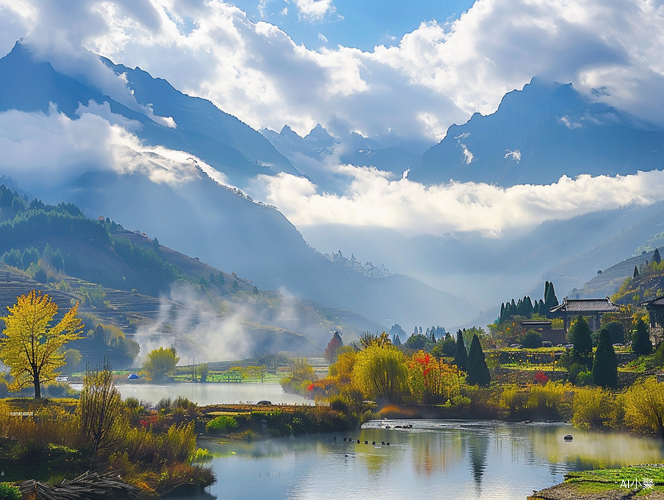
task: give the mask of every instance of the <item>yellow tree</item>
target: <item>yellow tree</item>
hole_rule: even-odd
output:
[[[34,291],[18,297],[15,305],[8,308],[9,314],[1,319],[5,322],[4,337],[0,339],[0,360],[10,368],[10,373],[13,379],[10,390],[18,390],[32,383],[35,391],[35,399],[41,398],[41,384],[55,379],[60,373],[56,370],[66,364],[61,347],[70,341],[79,339],[83,323],[77,316],[78,303],[65,314],[61,321],[51,328],[50,324],[57,313],[58,308],[49,295]]]

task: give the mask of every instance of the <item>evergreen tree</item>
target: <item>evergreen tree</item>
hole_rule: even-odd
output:
[[[617,360],[614,349],[611,343],[611,338],[609,330],[604,327],[600,332],[600,339],[596,351],[592,370],[593,384],[598,386],[616,388],[617,386]]]
[[[482,348],[478,336],[474,335],[472,339],[468,361],[468,375],[466,381],[469,385],[479,385],[485,387],[490,384],[490,375]]]
[[[468,355],[465,346],[462,331],[458,329],[457,336],[456,347],[456,351],[454,359],[454,363],[460,370],[464,371],[468,371]]]
[[[339,348],[343,346],[343,342],[340,333],[337,331],[335,331],[332,338],[328,344],[324,352],[324,356],[326,360],[330,363],[336,362],[337,358],[337,352]]]
[[[544,303],[546,312],[545,314],[549,315],[551,309],[559,304],[558,300],[555,294],[554,286],[552,282],[546,282],[545,289]]]
[[[656,248],[653,254],[652,260],[657,264],[658,264],[661,262],[661,258],[660,254],[659,249]]]
[[[589,326],[583,316],[578,316],[577,320],[570,329],[570,336],[573,342],[573,347],[572,352],[574,361],[584,364],[590,368],[592,364],[592,339]]]
[[[637,268],[635,265],[633,275],[633,279],[637,279],[639,276],[639,272]]]
[[[646,355],[652,353],[652,344],[650,340],[648,331],[647,326],[643,320],[639,319],[636,325],[634,333],[634,339],[632,345],[632,349],[634,353],[641,355]]]

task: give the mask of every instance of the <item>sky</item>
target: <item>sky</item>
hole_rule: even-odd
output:
[[[264,127],[279,131],[286,123],[303,136],[319,122],[337,136],[353,130],[369,137],[390,133],[406,138],[439,141],[452,123],[464,123],[475,111],[487,115],[495,110],[506,92],[521,88],[535,76],[571,84],[590,99],[601,100],[658,127],[664,127],[664,0],[493,0],[433,2],[322,0],[240,0],[235,4],[214,0],[0,0],[0,56],[8,53],[19,38],[60,71],[95,83],[111,96],[131,107],[133,97],[123,82],[102,65],[94,53],[131,67],[141,67],[186,93],[208,99],[258,130]],[[475,183],[424,186],[367,169],[335,164],[336,173],[348,179],[346,193],[326,195],[308,180],[284,175],[256,180],[255,192],[277,206],[298,226],[330,223],[379,225],[407,232],[443,233],[452,230],[501,231],[495,220],[519,220],[526,225],[631,203],[648,203],[664,197],[660,173],[614,178],[563,179],[549,186],[517,186],[508,190]],[[85,163],[97,158],[102,168],[116,168],[122,171],[148,167],[129,160],[128,149],[140,153],[144,149],[124,122],[92,108],[82,109],[80,121],[66,119],[55,110],[47,115],[27,116],[18,112],[0,115],[1,174],[13,165],[75,175]],[[168,170],[177,178],[188,175],[183,152],[167,152]],[[41,136],[52,149],[38,146]],[[175,126],[164,117],[164,125]]]

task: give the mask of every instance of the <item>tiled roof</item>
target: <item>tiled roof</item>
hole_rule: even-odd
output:
[[[644,302],[640,305],[650,306],[648,305],[659,306],[664,306],[664,296],[662,296],[649,301]]]
[[[563,303],[551,309],[552,313],[558,312],[577,313],[596,313],[619,312],[620,308],[607,297],[602,299],[563,299]]]

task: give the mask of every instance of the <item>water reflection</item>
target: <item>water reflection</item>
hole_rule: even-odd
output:
[[[567,471],[598,467],[662,461],[664,455],[660,442],[628,435],[582,432],[563,424],[527,425],[496,422],[414,421],[377,421],[366,424],[363,429],[335,435],[315,435],[250,443],[234,441],[221,444],[213,440],[199,443],[216,454],[212,464],[219,482],[211,487],[210,493],[220,498],[313,499],[393,499],[426,497],[452,499],[462,498],[505,499],[525,498],[534,489],[541,489],[559,482]],[[563,436],[571,432],[575,435],[572,443],[564,443]],[[395,425],[413,425],[413,429],[394,429]]]

